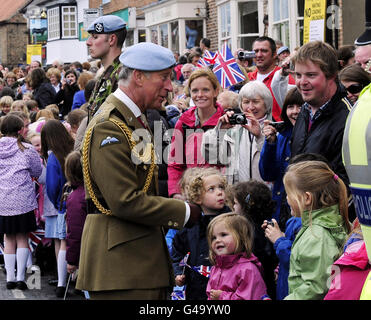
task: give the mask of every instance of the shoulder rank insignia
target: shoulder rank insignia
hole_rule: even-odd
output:
[[[114,137],[107,136],[104,140],[103,139],[100,145],[100,147],[102,147],[113,144],[117,144],[120,143],[120,140]]]

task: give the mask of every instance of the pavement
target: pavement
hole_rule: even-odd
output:
[[[4,265],[0,265],[0,300],[64,300],[64,298],[57,298],[55,292],[56,286],[48,284],[48,281],[55,278],[55,272],[46,273],[42,275],[38,266],[34,265],[27,269],[25,279],[28,289],[23,291],[18,289],[10,290],[6,288],[6,275]],[[67,294],[65,300],[85,300],[85,296],[74,293],[75,281],[70,281]]]

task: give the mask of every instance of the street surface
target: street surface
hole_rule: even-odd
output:
[[[27,284],[29,289],[24,291],[16,289],[10,290],[6,289],[6,276],[4,268],[4,265],[0,265],[0,300],[63,300],[63,298],[57,298],[55,294],[55,290],[56,286],[49,285],[47,280],[54,278],[55,276],[52,272],[41,276],[40,272],[36,267],[32,272],[29,268],[26,273],[25,281]],[[74,293],[74,284],[71,280],[69,287],[68,293],[65,300],[85,300],[84,296],[78,295]]]

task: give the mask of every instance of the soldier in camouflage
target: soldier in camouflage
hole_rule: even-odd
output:
[[[90,25],[87,31],[90,35],[87,41],[90,56],[95,59],[100,59],[104,69],[103,73],[97,80],[93,91],[89,100],[88,111],[88,117],[82,121],[78,130],[76,137],[74,149],[79,150],[87,125],[99,108],[110,94],[116,90],[118,86],[118,76],[122,66],[119,60],[119,57],[122,51],[122,47],[126,37],[127,31],[125,21],[117,16],[113,15],[106,15],[98,18]]]
[[[100,106],[105,100],[108,95],[117,89],[118,80],[118,76],[121,66],[119,59],[124,41],[127,33],[126,24],[121,18],[113,15],[108,15],[106,16],[101,16],[92,23],[87,30],[90,34],[87,44],[91,57],[95,59],[101,59],[102,64],[105,68],[103,73],[97,81],[89,102],[89,121]]]

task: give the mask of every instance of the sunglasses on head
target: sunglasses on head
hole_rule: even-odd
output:
[[[348,87],[346,87],[346,89],[349,93],[354,94],[361,92],[364,87],[362,84],[353,84]]]

